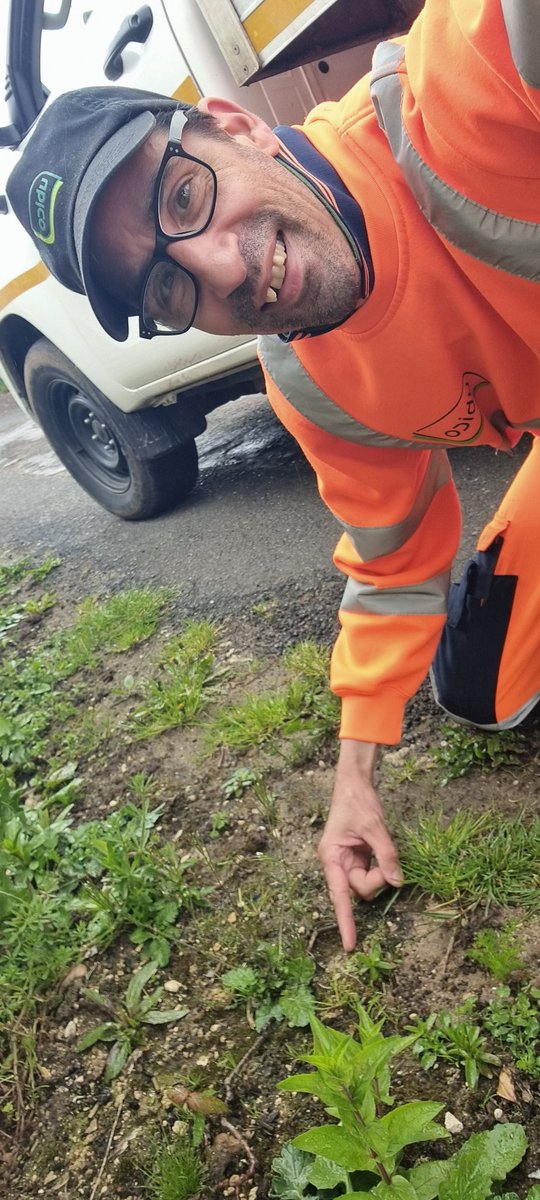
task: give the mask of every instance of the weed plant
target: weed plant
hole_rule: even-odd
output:
[[[493,1073],[493,1067],[501,1065],[499,1058],[491,1053],[480,1025],[471,1019],[474,1005],[466,1002],[457,1013],[443,1012],[433,1013],[427,1018],[407,1027],[413,1036],[412,1051],[420,1060],[421,1066],[427,1071],[441,1061],[448,1062],[463,1069],[467,1086],[472,1089],[477,1086],[480,1076],[491,1077]]]
[[[517,730],[487,733],[477,730],[470,730],[458,725],[443,725],[441,729],[442,739],[441,744],[432,751],[433,759],[441,774],[440,781],[443,785],[456,778],[462,777],[474,768],[487,771],[516,766],[526,751],[526,745],[523,733]]]
[[[279,1085],[280,1089],[315,1096],[322,1102],[332,1122],[310,1128],[287,1143],[273,1165],[273,1179],[270,1194],[276,1200],[324,1200],[344,1196],[357,1200],[367,1196],[383,1200],[485,1200],[492,1194],[492,1182],[503,1182],[510,1171],[519,1164],[527,1147],[526,1131],[518,1124],[502,1124],[489,1131],[472,1135],[459,1150],[446,1159],[427,1158],[423,1149],[422,1161],[411,1167],[404,1164],[405,1149],[448,1137],[446,1130],[435,1121],[444,1106],[431,1102],[412,1101],[396,1106],[390,1091],[390,1062],[411,1045],[411,1037],[382,1036],[382,1022],[374,1022],[365,1010],[359,1009],[358,1039],[331,1029],[312,1016],[313,1052],[304,1057],[314,1070],[288,1078]],[[540,1200],[540,1187],[530,1189],[526,1200]]]
[[[222,791],[225,798],[229,800],[241,798],[246,791],[254,787],[263,778],[262,773],[259,769],[246,767],[238,767],[228,778],[222,785]]]
[[[531,985],[514,995],[508,986],[499,987],[496,997],[488,1003],[482,1014],[483,1025],[491,1036],[505,1051],[511,1055],[516,1066],[532,1079],[540,1080],[540,988]]]
[[[421,817],[415,828],[402,826],[399,837],[401,860],[407,884],[416,885],[429,894],[442,900],[472,904],[482,903],[487,911],[491,904],[526,907],[533,911],[540,909],[540,817],[528,822],[523,815],[504,819],[498,814],[487,812],[478,817],[459,811],[449,822],[445,822],[440,812]]]
[[[87,1032],[77,1044],[76,1050],[81,1053],[99,1042],[112,1043],[104,1070],[104,1082],[109,1083],[121,1073],[133,1049],[144,1040],[146,1025],[154,1026],[176,1022],[185,1016],[189,1009],[184,1008],[169,1010],[155,1009],[163,994],[163,987],[156,988],[148,995],[144,995],[145,987],[158,969],[157,962],[148,962],[135,973],[130,981],[123,1002],[114,1006],[109,999],[94,989],[82,988],[81,993],[90,1003],[107,1013],[108,1020]]]
[[[166,1141],[158,1148],[149,1176],[148,1188],[152,1200],[192,1200],[202,1194],[202,1189],[207,1175],[206,1168],[200,1153],[187,1138],[178,1138],[173,1141]]]
[[[279,739],[292,739],[297,753],[313,753],[336,731],[338,722],[338,703],[329,690],[327,681],[328,671],[328,652],[319,645],[301,642],[285,655],[285,667],[294,677],[287,687],[255,695],[249,695],[238,703],[220,711],[211,724],[207,739],[210,751],[222,746],[243,752],[254,746],[263,746],[279,751]]]
[[[106,947],[124,929],[145,957],[166,964],[179,915],[204,902],[206,890],[189,883],[191,861],[179,862],[177,846],[161,846],[154,830],[161,809],[150,810],[148,799],[139,807],[130,802],[105,819],[74,826],[69,806],[58,813],[53,811],[54,797],[34,808],[18,807],[18,790],[8,772],[0,776],[2,826],[0,842],[0,876],[4,881],[0,891],[3,918],[0,930],[0,1092],[12,1086],[15,1059],[31,1058],[35,1044],[35,1020],[54,985],[91,945]]]
[[[316,969],[312,957],[300,949],[287,954],[278,947],[269,943],[258,943],[253,954],[253,965],[244,963],[225,972],[222,978],[222,985],[232,994],[236,1001],[247,1002],[248,1010],[252,1014],[256,1030],[261,1031],[272,1021],[280,1022],[286,1020],[290,1026],[299,1027],[306,1026],[314,1009],[314,997],[309,985]]]
[[[513,974],[524,970],[526,965],[521,956],[522,944],[516,934],[516,924],[512,922],[505,925],[499,930],[490,928],[479,931],[475,936],[472,947],[466,952],[466,956],[476,963],[498,981],[504,984]]]
[[[140,740],[157,736],[166,730],[193,724],[218,694],[228,670],[216,666],[214,653],[217,637],[217,628],[208,621],[189,623],[183,633],[169,642],[158,668],[160,672],[157,678],[148,680],[144,686],[144,699],[131,716],[129,725],[135,737]]]
[[[13,764],[26,779],[35,771],[42,757],[51,760],[50,730],[55,726],[64,732],[58,738],[60,745],[67,738],[65,754],[73,751],[73,742],[69,740],[69,726],[77,711],[74,702],[76,691],[72,686],[69,696],[61,685],[79,670],[93,668],[109,653],[120,653],[144,640],[155,631],[160,614],[171,595],[164,589],[157,591],[136,589],[115,596],[102,602],[90,598],[80,606],[79,618],[71,627],[58,631],[43,642],[37,649],[21,654],[10,648],[0,663],[0,761]]]

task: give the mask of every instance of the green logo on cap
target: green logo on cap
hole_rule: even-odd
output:
[[[58,193],[63,181],[60,177],[45,170],[34,178],[29,191],[29,214],[31,228],[35,236],[47,244],[53,244],[55,239],[54,218],[54,209]]]

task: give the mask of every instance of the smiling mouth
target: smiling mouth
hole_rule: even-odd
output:
[[[284,242],[279,233],[276,238],[276,244],[272,260],[272,267],[271,276],[266,295],[263,307],[276,302],[285,277],[287,254]]]

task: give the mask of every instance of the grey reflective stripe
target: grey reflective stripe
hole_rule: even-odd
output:
[[[496,268],[535,282],[540,281],[540,226],[536,223],[511,218],[478,204],[452,188],[426,164],[413,146],[402,122],[401,109],[401,84],[396,72],[404,57],[403,47],[383,44],[376,48],[373,61],[374,69],[371,82],[372,100],[381,128],[386,132],[394,158],[400,167],[420,209],[430,224],[451,243],[466,253]]]
[[[398,588],[378,587],[358,582],[350,577],[347,583],[340,608],[344,612],[384,616],[401,615],[444,615],[446,611],[446,604],[450,575],[448,571],[416,585],[402,586]]]
[[[534,87],[540,87],[540,5],[537,0],[501,0],[501,4],[513,61],[520,76],[525,82]]]
[[[425,445],[386,434],[368,427],[345,412],[316,384],[300,362],[291,346],[281,342],[274,336],[259,337],[258,350],[263,365],[281,393],[294,409],[323,431],[350,442],[367,446],[402,449],[425,450]]]
[[[412,508],[403,520],[391,525],[376,527],[360,527],[342,523],[357,553],[364,563],[369,562],[392,553],[406,543],[411,536],[415,533],[426,514],[435,495],[452,477],[446,452],[442,450],[432,450],[424,478],[416,494]]]
[[[540,418],[536,419],[533,419],[526,422],[517,423],[515,422],[508,422],[508,427],[515,430],[526,430],[534,428],[540,428]]]

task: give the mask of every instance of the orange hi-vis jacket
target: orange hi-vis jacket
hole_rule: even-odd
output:
[[[448,447],[487,444],[497,449],[510,450],[525,429],[540,432],[540,59],[540,6],[536,0],[429,0],[406,37],[377,47],[372,75],[359,82],[339,103],[320,104],[309,116],[302,131],[335,168],[363,210],[374,268],[374,287],[369,299],[341,327],[322,335],[285,344],[273,336],[260,339],[260,353],[271,403],[314,467],[322,498],[346,529],[335,552],[335,564],[349,576],[340,612],[341,629],[332,659],[332,688],[342,699],[341,736],[383,743],[399,741],[404,704],[419,686],[432,660],[444,624],[449,573],[460,535],[459,506],[446,454]]]

